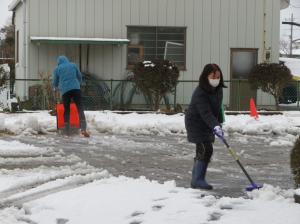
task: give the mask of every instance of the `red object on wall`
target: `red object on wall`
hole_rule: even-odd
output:
[[[70,106],[70,127],[80,128],[80,124],[79,117],[76,105],[75,103],[71,103]],[[58,104],[57,103],[56,108],[57,116],[56,114],[57,121],[57,129],[65,128],[64,127],[64,105],[62,104]]]

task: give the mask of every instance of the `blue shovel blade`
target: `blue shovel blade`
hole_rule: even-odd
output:
[[[251,186],[246,187],[246,191],[253,191],[253,190],[262,188],[262,185],[258,185],[254,183],[250,185]]]

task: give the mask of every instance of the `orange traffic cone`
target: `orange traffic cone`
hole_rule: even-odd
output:
[[[253,98],[251,98],[250,101],[250,116],[256,118],[254,119],[258,119],[259,118],[256,108],[255,103]]]

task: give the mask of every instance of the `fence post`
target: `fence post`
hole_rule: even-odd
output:
[[[240,94],[240,84],[241,80],[239,78],[238,80],[238,111],[240,111],[241,106],[240,103],[241,105]]]
[[[299,109],[299,81],[297,81],[297,109]]]
[[[177,86],[178,82],[175,86],[174,95],[174,105],[173,106],[175,111],[176,106],[176,102],[177,98],[176,100],[177,94]]]
[[[112,110],[113,109],[112,100],[113,97],[112,96],[113,92],[112,94],[113,91],[112,88],[113,84],[111,83],[113,83],[113,79],[111,79],[110,82],[110,110]]]

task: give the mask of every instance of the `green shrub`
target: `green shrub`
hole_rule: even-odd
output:
[[[284,64],[280,63],[262,63],[257,65],[256,65],[251,72],[249,76],[249,81],[252,87],[256,89],[260,89],[265,92],[271,94],[274,98],[276,104],[276,108],[278,111],[279,107],[279,100],[281,95],[284,88],[287,84],[292,78],[291,72]]]
[[[155,60],[153,61],[148,61],[140,62],[136,64],[133,70],[133,76],[132,80],[136,85],[139,90],[148,98],[148,102],[150,102],[152,109],[157,110],[159,109],[159,105],[161,100],[169,93],[174,92],[176,87],[179,76],[179,70],[177,66],[173,63],[167,60]]]

